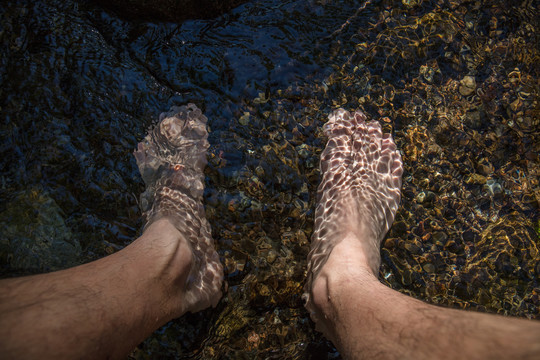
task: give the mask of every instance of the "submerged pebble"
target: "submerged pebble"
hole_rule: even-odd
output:
[[[527,317],[538,315],[538,225],[529,218],[538,211],[539,128],[536,113],[538,93],[535,28],[526,3],[508,9],[487,1],[455,2],[431,8],[421,1],[404,1],[389,7],[387,2],[367,2],[366,11],[357,12],[357,3],[308,1],[249,3],[218,20],[170,24],[127,22],[88,6],[74,6],[72,1],[11,1],[1,6],[4,47],[1,129],[3,147],[0,214],[15,206],[14,198],[39,184],[58,210],[56,231],[69,230],[72,239],[86,239],[71,259],[88,261],[117,250],[136,237],[141,226],[136,200],[143,187],[130,153],[156,114],[171,106],[195,101],[209,119],[209,164],[205,171],[205,205],[216,243],[227,269],[228,294],[219,307],[203,319],[196,315],[173,321],[138,347],[133,357],[213,358],[225,353],[234,358],[286,358],[335,357],[335,350],[315,333],[300,298],[305,277],[306,256],[313,227],[316,188],[320,179],[318,159],[326,141],[321,128],[329,112],[338,106],[359,109],[393,135],[404,159],[405,172],[402,199],[395,223],[384,241],[381,281],[392,288],[436,304]]]
[[[474,77],[472,76],[465,76],[460,82],[459,90],[460,94],[464,96],[468,96],[474,93],[476,88],[476,82]]]

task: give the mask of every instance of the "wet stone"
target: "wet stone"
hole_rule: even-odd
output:
[[[538,290],[538,213],[539,142],[536,26],[528,14],[527,1],[510,8],[490,1],[450,1],[448,7],[426,6],[426,1],[366,2],[365,12],[354,2],[309,1],[248,3],[215,22],[189,21],[179,24],[129,22],[77,5],[72,1],[8,1],[0,7],[6,61],[0,63],[3,93],[10,96],[2,104],[0,131],[5,156],[0,159],[0,212],[4,212],[15,196],[35,184],[42,184],[61,210],[58,230],[69,229],[73,239],[86,239],[82,251],[85,262],[127,245],[141,228],[136,198],[142,190],[142,181],[129,154],[156,114],[171,106],[195,101],[208,118],[210,150],[205,176],[205,207],[220,254],[228,270],[228,291],[218,308],[172,321],[141,344],[134,353],[133,358],[216,358],[226,353],[231,358],[336,358],[335,348],[315,332],[300,298],[305,277],[306,254],[313,229],[314,196],[320,179],[319,156],[326,142],[322,128],[329,112],[341,104],[349,110],[360,109],[393,135],[405,166],[400,208],[382,249],[381,281],[399,292],[440,305],[533,318],[540,314]],[[2,236],[11,235],[8,219]],[[437,196],[429,204],[430,192]]]
[[[462,237],[464,241],[469,242],[474,242],[477,237],[477,235],[474,231],[470,230],[469,230],[462,232]]]
[[[441,245],[445,243],[448,237],[446,233],[442,232],[434,232],[432,236],[433,242],[435,242],[437,244],[441,244]]]
[[[387,249],[393,249],[396,245],[397,241],[395,240],[397,239],[389,238],[385,240],[384,245],[383,247]]]
[[[481,129],[484,125],[485,120],[485,116],[483,112],[482,111],[478,109],[474,109],[474,110],[469,111],[465,114],[464,123],[471,128],[477,130]]]
[[[490,176],[493,172],[493,166],[488,160],[484,158],[477,164],[477,169],[478,173],[484,176]]]
[[[239,123],[244,126],[249,124],[250,120],[250,114],[249,112],[245,112],[238,120]]]
[[[464,96],[468,96],[474,93],[476,88],[476,82],[474,77],[472,76],[465,76],[460,82],[459,90],[460,94]]]
[[[502,194],[504,191],[504,189],[501,184],[499,184],[496,180],[492,179],[488,180],[487,180],[483,188],[490,196],[494,196]]]
[[[435,267],[434,265],[430,263],[427,263],[422,266],[423,270],[430,274],[431,274],[435,272]]]
[[[415,244],[410,243],[406,243],[404,246],[410,253],[415,254],[420,254],[422,251],[420,247]]]
[[[486,184],[487,180],[485,176],[478,174],[472,174],[466,178],[465,183],[470,184],[480,184],[478,185]]]
[[[268,253],[267,258],[266,258],[268,263],[270,264],[274,263],[277,257],[277,253],[273,250],[270,250]]]
[[[59,270],[79,264],[79,258],[82,251],[78,240],[74,238],[70,230],[66,225],[62,210],[51,196],[40,188],[35,188],[28,191],[18,193],[12,201],[4,205],[5,209],[0,215],[0,224],[3,230],[3,234],[0,238],[0,259],[4,267],[10,268],[19,271],[24,270],[31,273]],[[115,252],[110,247],[109,251]]]
[[[411,284],[413,280],[412,277],[412,271],[410,270],[403,270],[401,274],[401,278],[402,284],[407,286]]]

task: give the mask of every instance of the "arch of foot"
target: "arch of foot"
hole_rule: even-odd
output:
[[[174,107],[160,115],[158,124],[150,128],[147,135],[134,153],[139,169],[147,188],[141,196],[141,205],[145,219],[145,227],[160,218],[167,217],[172,222],[189,244],[193,253],[192,267],[187,281],[184,303],[185,310],[195,312],[210,306],[215,306],[221,297],[221,287],[223,276],[223,270],[211,236],[210,226],[206,218],[202,200],[204,188],[204,168],[207,162],[206,151],[209,146],[206,125],[207,119],[193,103],[186,106]]]

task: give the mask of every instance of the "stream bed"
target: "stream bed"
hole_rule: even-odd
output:
[[[539,201],[540,191],[539,19],[535,2],[441,0],[363,1],[251,1],[215,19],[166,23],[125,20],[88,1],[24,0],[0,3],[0,273],[7,277],[52,271],[98,259],[127,246],[142,230],[138,197],[145,190],[132,153],[158,115],[172,106],[194,102],[208,118],[210,148],[206,173],[205,207],[225,272],[229,290],[217,307],[169,322],[134,350],[130,358],[213,359],[327,359],[341,358],[330,342],[317,333],[301,301],[319,176],[318,160],[326,141],[321,128],[333,108],[360,109],[393,134],[404,163],[402,202],[394,224],[382,244],[381,282],[405,294],[442,306],[540,319]]]

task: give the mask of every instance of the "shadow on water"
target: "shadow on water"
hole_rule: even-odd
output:
[[[194,102],[205,111],[211,131],[205,198],[206,210],[226,271],[229,290],[216,309],[188,315],[161,328],[133,352],[132,358],[335,358],[340,356],[313,328],[300,299],[311,232],[316,187],[319,180],[318,157],[325,143],[321,128],[331,110],[340,106],[351,110],[359,108],[394,134],[405,164],[402,206],[382,248],[381,281],[397,290],[436,304],[532,318],[539,318],[539,182],[538,29],[537,10],[531,2],[510,5],[503,1],[376,1],[360,4],[347,1],[273,1],[248,3],[214,20],[185,21],[181,24],[124,21],[84,1],[7,1],[0,4],[0,83],[0,170],[1,275],[7,276],[50,271],[97,259],[120,249],[137,236],[142,225],[136,200],[144,187],[131,153],[157,115],[172,105]]]

